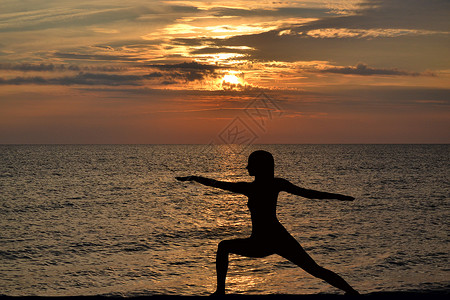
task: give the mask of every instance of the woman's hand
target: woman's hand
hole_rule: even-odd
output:
[[[346,201],[351,201],[355,200],[355,198],[351,196],[339,195],[339,197],[337,197],[337,200]]]
[[[186,176],[184,177],[175,177],[177,180],[182,181],[190,181],[194,180],[194,176]]]

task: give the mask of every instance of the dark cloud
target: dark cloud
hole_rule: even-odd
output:
[[[174,45],[193,46],[202,46],[210,44],[214,44],[217,39],[207,38],[203,37],[199,37],[197,38],[175,38],[170,42]]]
[[[185,5],[168,5],[166,9],[168,13],[186,13],[190,14],[195,13],[200,11],[197,7]]]
[[[376,68],[372,68],[364,64],[360,63],[355,66],[343,67],[332,67],[321,70],[318,72],[325,73],[347,74],[352,75],[361,75],[365,76],[376,75],[383,75],[404,76],[419,76],[423,75],[430,76],[434,75],[431,73],[425,73],[411,72],[395,69]]]
[[[198,70],[184,70],[182,71],[174,71],[165,73],[164,76],[165,78],[169,78],[168,82],[176,83],[175,82],[175,81],[179,83],[184,82],[202,81],[208,77],[216,78],[216,77],[220,76],[214,72]]]
[[[140,81],[146,78],[147,75],[142,76],[136,75],[120,75],[114,74],[92,73],[80,73],[73,76],[68,76],[53,78],[48,78],[40,76],[28,77],[18,77],[7,79],[0,78],[0,85],[22,85],[26,84],[49,85],[106,85],[110,86],[131,85],[141,85]]]
[[[240,84],[242,83],[235,84],[224,81],[221,84],[222,89],[225,91],[259,91],[263,90],[262,88],[248,84]]]
[[[216,78],[220,76],[217,71],[218,70],[224,68],[219,66],[214,65],[202,64],[195,62],[182,62],[184,63],[172,64],[160,64],[146,65],[146,67],[157,69],[163,72],[163,76],[167,79],[162,83],[167,84],[171,84],[183,82],[201,81],[207,78]]]
[[[360,7],[351,15],[326,17],[297,28],[297,30],[304,31],[326,28],[346,28],[361,29],[384,28],[393,28],[425,30],[441,30],[448,31],[449,25],[450,1],[446,0],[429,0],[425,1],[421,0],[367,0],[360,5]]]
[[[8,79],[0,78],[0,85],[13,85],[32,84],[40,84],[47,85],[52,83],[49,83],[49,79],[44,78],[39,76],[34,76],[36,77],[17,77],[10,79]]]
[[[63,69],[67,67],[64,65],[45,64],[43,63],[39,64],[21,63],[16,64],[8,63],[0,63],[0,70],[6,70],[27,71],[53,71]]]
[[[164,76],[161,72],[153,72],[147,75],[144,75],[144,78],[160,78]]]
[[[215,70],[223,68],[223,67],[218,66],[214,65],[203,64],[196,62],[182,62],[184,63],[172,64],[155,64],[145,65],[148,67],[154,68],[162,70],[171,70],[175,69],[182,70],[200,70],[215,71]]]
[[[69,64],[57,64],[47,63],[49,64],[43,63],[38,64],[32,63],[15,63],[17,64],[9,63],[0,63],[0,70],[25,71],[23,72],[34,71],[39,71],[37,72],[46,71],[50,72],[55,71],[92,71],[113,72],[122,71],[126,69],[124,67],[116,66],[84,66]]]
[[[143,66],[145,67],[158,70],[142,75],[133,75],[98,73],[86,72],[80,72],[74,76],[52,77],[34,76],[26,77],[20,76],[13,78],[0,78],[0,85],[23,85],[27,84],[48,85],[97,85],[116,86],[127,85],[138,86],[143,85],[143,81],[150,80],[158,84],[170,84],[183,83],[203,80],[207,78],[216,78],[221,75],[215,71],[221,67],[190,62],[186,62],[178,64],[150,65]],[[29,71],[53,71],[57,69],[64,70],[69,70],[69,67],[65,65],[54,65],[50,64],[34,65],[23,64],[19,65],[14,65],[2,64],[0,67],[16,70]],[[100,67],[91,67],[94,68],[102,68]]]

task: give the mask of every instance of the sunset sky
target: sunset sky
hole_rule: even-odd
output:
[[[0,143],[114,143],[262,143],[450,143],[450,0],[407,0],[347,1],[321,0],[299,1],[211,1],[77,0],[1,0],[0,5]],[[237,134],[247,131],[241,139],[229,135],[234,129]]]

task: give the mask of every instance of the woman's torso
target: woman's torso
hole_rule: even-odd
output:
[[[262,236],[266,237],[279,234],[285,231],[284,227],[279,222],[276,215],[277,198],[280,191],[279,185],[277,183],[275,178],[269,181],[259,182],[252,182],[249,187],[248,198],[248,202],[247,204],[251,214],[252,226],[252,236]]]

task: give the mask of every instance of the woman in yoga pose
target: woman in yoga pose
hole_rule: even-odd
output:
[[[274,160],[272,155],[268,152],[260,150],[254,152],[249,156],[247,168],[250,176],[255,176],[254,182],[225,182],[197,176],[175,177],[181,181],[195,181],[204,185],[218,188],[247,196],[249,200],[247,204],[251,214],[252,232],[250,237],[241,239],[224,240],[219,243],[216,257],[217,287],[214,295],[225,295],[225,283],[228,266],[228,257],[230,253],[250,257],[265,257],[273,254],[277,254],[292,262],[310,274],[327,282],[333,286],[342,290],[349,294],[359,294],[345,280],[335,273],[318,265],[305,251],[299,243],[288,232],[278,220],[276,214],[277,196],[282,191],[311,199],[334,199],[346,201],[353,201],[353,197],[301,188],[284,179],[274,177]]]

